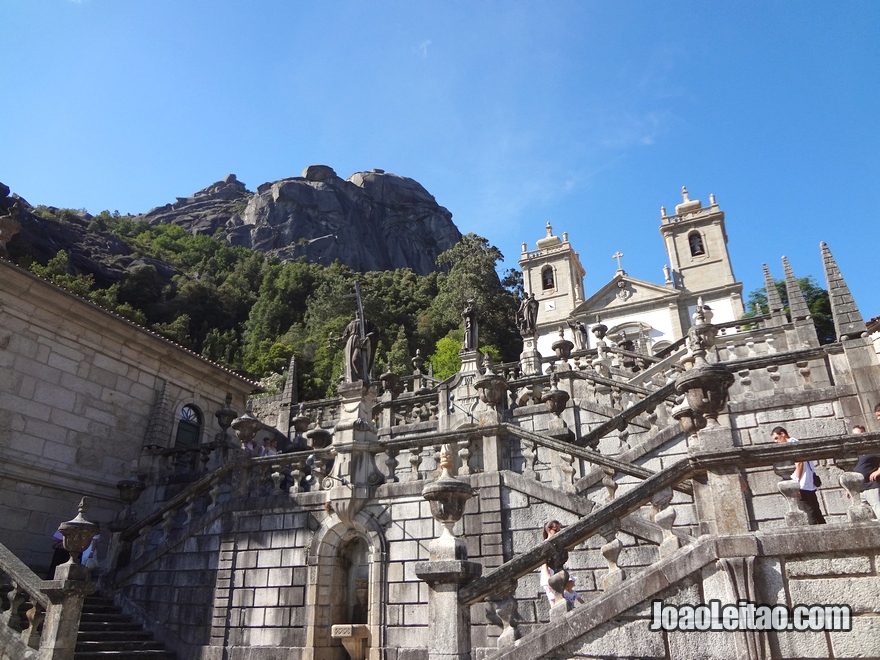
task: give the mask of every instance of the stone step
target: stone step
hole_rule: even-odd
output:
[[[78,660],[96,660],[105,659],[124,660],[128,659],[161,660],[175,660],[175,654],[165,650],[164,645],[153,639],[153,635],[120,611],[111,599],[98,595],[94,595],[85,599],[73,659]]]
[[[82,632],[109,631],[139,631],[143,629],[136,624],[129,621],[114,621],[110,622],[100,621],[81,621],[79,630]]]
[[[126,651],[75,651],[73,660],[176,660],[174,654],[165,651],[145,650],[130,650]]]
[[[81,615],[81,621],[86,622],[102,621],[109,622],[131,622],[131,618],[115,609],[104,612],[89,612],[83,611]]]
[[[77,642],[114,641],[152,641],[153,637],[152,633],[141,630],[111,631],[106,630],[96,631],[84,631],[81,629],[77,637]]]
[[[130,640],[132,639],[122,640],[86,641],[78,638],[75,649],[78,652],[111,651],[152,650],[165,651],[163,644],[152,639]]]

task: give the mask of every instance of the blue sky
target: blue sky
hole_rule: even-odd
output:
[[[233,172],[253,190],[262,182],[298,175],[307,164],[329,164],[342,177],[373,167],[415,178],[449,209],[460,230],[485,235],[515,267],[523,240],[533,247],[548,219],[558,234],[567,230],[587,269],[586,291],[596,290],[615,274],[614,251],[624,252],[623,267],[633,276],[661,283],[665,256],[658,229],[660,206],[675,207],[683,184],[704,203],[713,191],[726,216],[733,270],[747,292],[762,285],[761,262],[781,278],[780,256],[787,254],[798,276],[812,274],[824,285],[818,242],[828,242],[866,318],[880,314],[876,283],[880,155],[880,2],[859,2],[365,2],[34,0],[0,0],[0,61],[4,66],[4,100],[0,106],[0,180],[34,204],[139,213],[192,193]]]

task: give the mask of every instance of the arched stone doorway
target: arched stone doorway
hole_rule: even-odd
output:
[[[334,516],[327,519],[314,538],[308,559],[309,588],[307,594],[306,650],[304,657],[311,660],[349,660],[350,656],[341,639],[330,636],[332,627],[343,624],[365,626],[365,657],[371,660],[380,659],[380,649],[384,644],[384,606],[386,595],[384,537],[376,519],[363,510],[355,519],[355,529],[348,528]]]

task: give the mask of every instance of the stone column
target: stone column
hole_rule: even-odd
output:
[[[476,562],[467,561],[467,551],[464,541],[453,536],[452,529],[463,515],[465,503],[475,494],[470,486],[449,474],[452,462],[448,445],[444,445],[441,455],[441,475],[437,480],[426,485],[422,494],[430,503],[432,516],[443,525],[443,533],[429,545],[430,560],[416,563],[415,570],[417,576],[429,584],[429,635],[428,660],[471,660],[470,625],[470,606],[459,604],[458,594],[462,586],[470,582],[481,574],[482,566]]]

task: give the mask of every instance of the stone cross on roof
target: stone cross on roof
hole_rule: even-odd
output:
[[[613,258],[617,260],[617,269],[619,272],[623,272],[623,270],[620,261],[621,258],[624,257],[624,254],[618,251],[612,255],[612,259]]]

